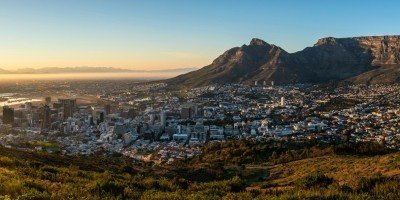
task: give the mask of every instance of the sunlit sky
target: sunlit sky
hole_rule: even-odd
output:
[[[232,47],[248,43],[254,36],[281,47],[290,52],[294,52],[314,44],[318,38],[329,36],[340,37],[370,35],[400,34],[400,2],[392,0],[383,1],[371,0],[291,0],[248,0],[244,1],[222,0],[128,0],[0,0],[0,68],[9,69],[32,67],[55,67],[100,66],[136,69],[162,69],[188,67],[201,67],[210,63],[217,56]]]

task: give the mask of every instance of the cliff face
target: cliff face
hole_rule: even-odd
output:
[[[399,64],[400,60],[400,56],[399,52],[400,48],[400,36],[370,36],[368,37],[341,38],[324,38],[319,40],[314,46],[332,45],[341,46],[349,48],[358,48],[362,52],[366,54],[371,54],[372,58],[371,64],[377,66],[386,65],[390,65]]]
[[[400,36],[372,36],[370,37],[338,38],[329,37],[320,39],[313,47],[308,47],[301,51],[290,54],[277,46],[269,44],[259,39],[252,39],[249,45],[245,45],[230,49],[213,61],[213,63],[196,71],[167,80],[168,84],[176,84],[190,86],[201,86],[216,83],[252,83],[255,81],[273,81],[279,84],[298,83],[316,83],[332,81],[349,80],[353,77],[362,75],[366,72],[370,72],[376,70],[380,70],[378,74],[387,73],[388,70],[381,70],[382,67],[388,66],[392,69],[396,69],[395,65],[400,64]],[[368,80],[368,73],[366,76],[357,80]]]

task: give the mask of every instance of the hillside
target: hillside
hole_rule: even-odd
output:
[[[333,153],[330,147],[322,148],[298,149],[280,144],[275,147],[281,146],[288,151],[263,157],[264,152],[270,152],[269,144],[247,141],[233,141],[225,144],[216,144],[205,147],[203,155],[193,160],[163,167],[157,167],[144,164],[134,164],[126,159],[118,156],[108,157],[107,161],[100,155],[89,157],[68,157],[43,153],[29,153],[0,147],[0,190],[1,198],[22,199],[307,199],[398,199],[400,195],[400,153],[389,153],[381,155],[371,155],[341,154]],[[304,158],[298,157],[289,158],[289,151],[296,151],[292,156],[298,155],[305,150],[309,155],[302,154]],[[211,180],[195,181],[196,177],[211,178]],[[256,153],[247,154],[248,149]],[[212,174],[220,174],[219,179]],[[233,164],[238,161],[244,164]]]
[[[195,71],[175,77],[166,81],[171,85],[182,85],[190,87],[203,86],[210,84],[233,83],[253,84],[255,80],[261,83],[265,81],[269,83],[273,81],[278,84],[303,83],[324,83],[332,81],[342,81],[344,80],[351,81],[356,78],[356,83],[366,83],[370,76],[374,77],[376,73],[386,76],[391,76],[387,82],[396,82],[398,75],[388,75],[392,72],[384,67],[391,66],[395,70],[393,66],[400,64],[400,36],[369,36],[367,37],[335,38],[329,37],[320,39],[313,47],[308,47],[301,51],[293,53],[289,53],[275,45],[269,44],[259,39],[252,39],[249,45],[245,45],[233,48],[227,51],[217,58],[209,65]],[[377,70],[379,72],[371,72]]]

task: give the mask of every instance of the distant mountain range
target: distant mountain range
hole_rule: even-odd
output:
[[[301,51],[293,53],[289,53],[277,46],[269,44],[262,40],[258,39],[252,39],[249,45],[244,45],[240,47],[235,47],[227,51],[214,60],[211,64],[198,70],[181,75],[165,81],[171,85],[182,85],[192,87],[213,84],[236,83],[252,84],[257,80],[260,84],[265,80],[268,84],[273,81],[278,84],[305,83],[315,83],[338,82],[346,81],[354,83],[385,83],[400,82],[400,36],[369,36],[367,37],[335,38],[331,37],[319,39],[313,47],[308,47]]]
[[[51,74],[74,73],[153,73],[186,73],[192,71],[197,70],[197,68],[189,68],[191,67],[185,68],[168,69],[162,70],[134,70],[124,69],[109,67],[47,67],[45,68],[25,68],[13,70],[8,70],[0,69],[0,74]]]

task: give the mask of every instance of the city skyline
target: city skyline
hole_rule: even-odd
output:
[[[295,52],[312,45],[322,36],[345,37],[369,35],[394,35],[400,33],[400,28],[393,26],[400,15],[396,10],[398,3],[389,1],[378,2],[372,1],[335,1],[335,5],[317,1],[298,2],[294,1],[264,2],[258,1],[229,3],[225,1],[186,2],[182,1],[152,1],[148,2],[130,1],[111,2],[107,1],[87,1],[83,2],[73,1],[1,1],[0,6],[0,24],[2,28],[0,35],[2,46],[0,50],[0,67],[8,70],[17,68],[66,67],[87,66],[94,67],[103,66],[138,70],[149,69],[153,70],[192,67],[200,67],[210,64],[215,57],[231,47],[246,44],[254,37],[263,39],[269,43],[277,45],[290,52]]]

